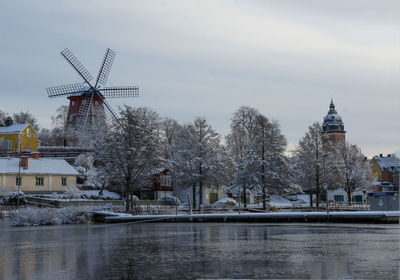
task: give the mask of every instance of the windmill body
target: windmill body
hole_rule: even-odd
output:
[[[116,113],[105,99],[112,98],[129,98],[138,96],[138,87],[134,86],[105,87],[110,70],[116,53],[110,49],[107,50],[99,70],[95,83],[91,83],[92,76],[73,54],[70,50],[66,49],[60,53],[75,70],[83,80],[83,83],[73,84],[48,88],[47,89],[48,96],[51,98],[58,97],[67,97],[69,100],[69,107],[66,125],[66,130],[74,133],[83,133],[85,129],[89,129],[95,124],[104,124],[110,119],[114,120],[118,123],[120,123]]]
[[[87,108],[91,101],[91,97],[86,95],[75,95],[67,97],[69,100],[69,107],[67,117],[66,128],[69,130],[73,129],[78,128],[82,125],[81,122],[85,116],[81,114],[89,109]],[[105,123],[107,118],[106,117],[103,100],[99,96],[94,96],[93,101],[91,108],[87,117],[85,126],[90,126],[96,123]]]

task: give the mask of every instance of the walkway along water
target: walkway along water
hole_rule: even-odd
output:
[[[301,222],[311,223],[320,222],[345,223],[399,223],[400,211],[380,211],[346,212],[333,212],[329,213],[319,212],[314,212],[260,213],[245,213],[239,214],[235,213],[217,214],[205,214],[183,215],[137,215],[121,214],[110,212],[96,211],[92,213],[94,222],[114,223],[137,222],[258,222],[274,223]]]

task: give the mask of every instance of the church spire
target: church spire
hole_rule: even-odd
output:
[[[329,105],[330,110],[329,110],[328,114],[337,114],[336,109],[335,111],[335,106],[333,100],[333,98],[331,98],[330,107]]]
[[[341,117],[337,112],[335,108],[335,105],[333,101],[332,97],[330,102],[328,114],[324,117],[324,121],[322,127],[323,133],[327,133],[335,144],[346,141],[345,140],[345,136],[344,125]]]

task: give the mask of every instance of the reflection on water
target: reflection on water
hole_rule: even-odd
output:
[[[11,228],[0,222],[0,279],[134,279],[153,278],[157,279],[200,278],[249,278],[352,279],[398,279],[400,264],[400,227],[396,225],[348,225],[326,224],[135,224],[109,225],[79,225],[21,228]]]

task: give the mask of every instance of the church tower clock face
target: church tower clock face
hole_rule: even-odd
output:
[[[342,119],[342,118],[337,112],[332,98],[331,100],[329,110],[327,114],[324,118],[322,129],[323,133],[326,133],[329,137],[330,141],[331,141],[336,145],[345,141],[345,135],[346,131],[344,129],[344,125]]]

